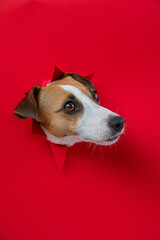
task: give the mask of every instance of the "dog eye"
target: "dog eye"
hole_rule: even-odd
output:
[[[96,102],[99,102],[99,98],[97,94],[95,93],[94,92],[93,96]]]
[[[76,106],[75,105],[73,102],[70,101],[66,103],[64,107],[64,111],[67,112],[69,112],[70,113],[75,111],[76,110]]]

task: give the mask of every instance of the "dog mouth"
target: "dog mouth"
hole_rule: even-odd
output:
[[[109,145],[115,142],[119,139],[120,135],[115,135],[117,136],[111,136],[103,140],[98,141],[96,140],[85,138],[86,139],[82,139],[87,142],[91,142],[102,145],[107,145],[105,144]]]
[[[118,140],[119,136],[119,135],[111,137],[110,137],[105,140],[111,142]]]

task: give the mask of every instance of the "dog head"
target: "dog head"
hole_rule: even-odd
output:
[[[69,146],[81,141],[92,142],[102,145],[109,145],[115,143],[124,129],[124,119],[117,114],[99,105],[99,99],[93,83],[77,74],[73,73],[65,73],[61,78],[45,87],[35,86],[17,106],[14,111],[14,114],[21,119],[25,119],[28,117],[35,119],[39,123],[46,134],[48,139],[49,140],[55,143],[67,145]]]

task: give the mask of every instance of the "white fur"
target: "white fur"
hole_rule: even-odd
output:
[[[71,146],[76,143],[83,141],[83,140],[76,136],[67,136],[60,138],[56,137],[50,133],[49,132],[48,130],[41,125],[42,130],[43,130],[47,137],[47,140],[51,141],[53,143],[63,145]]]
[[[73,86],[69,85],[61,85],[62,88],[67,91],[73,94],[82,104],[84,108],[84,112],[82,117],[80,118],[78,123],[77,130],[78,135],[83,141],[92,142],[98,143],[103,145],[107,145],[111,144],[109,141],[107,142],[104,141],[111,135],[110,129],[107,123],[110,116],[118,116],[117,114],[97,104],[93,101],[86,95],[83,93],[77,88]]]
[[[47,129],[45,129],[42,125],[42,128],[46,135],[48,140],[54,143],[59,144],[70,146],[78,142],[84,141],[88,142],[92,142],[103,145],[109,145],[117,141],[118,140],[112,141],[107,141],[107,139],[111,136],[111,132],[109,127],[107,123],[110,116],[118,116],[117,114],[105,108],[98,105],[93,101],[86,95],[83,93],[77,88],[71,85],[61,85],[61,88],[70,93],[71,93],[82,103],[84,110],[82,117],[79,119],[77,129],[77,136],[68,136],[60,138],[58,138],[49,133]]]

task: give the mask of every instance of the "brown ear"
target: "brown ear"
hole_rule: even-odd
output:
[[[14,111],[14,113],[18,118],[22,119],[26,119],[28,117],[36,119],[38,116],[38,98],[41,87],[42,86],[35,86],[27,95],[16,107]]]

